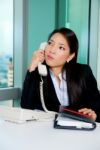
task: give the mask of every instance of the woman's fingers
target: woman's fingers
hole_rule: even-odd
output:
[[[39,51],[34,51],[32,59],[32,61],[29,67],[29,71],[31,72],[35,70],[35,68],[37,68],[39,62],[43,63],[45,57],[43,56],[45,55],[43,50],[37,50]]]
[[[78,111],[84,114],[87,114],[92,112],[92,110],[91,109],[83,108]]]
[[[44,60],[45,56],[43,55],[45,55],[43,50],[39,50],[39,61],[42,63]]]
[[[91,117],[94,121],[96,120],[97,116],[95,112],[96,111],[94,111],[91,109],[85,108],[83,108],[79,110],[79,112],[85,115],[87,115]]]

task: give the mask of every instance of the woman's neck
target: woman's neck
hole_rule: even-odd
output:
[[[62,71],[62,68],[57,67],[54,67],[50,68],[50,69],[57,78],[58,76]]]

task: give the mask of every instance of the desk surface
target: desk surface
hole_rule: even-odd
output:
[[[92,131],[82,131],[58,129],[54,129],[53,127],[53,123],[51,122],[30,122],[22,124],[17,124],[5,121],[0,121],[0,150],[100,150],[100,126],[99,122],[96,129]]]

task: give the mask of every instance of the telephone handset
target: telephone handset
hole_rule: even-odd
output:
[[[38,66],[38,71],[41,76],[47,76],[47,69],[45,65],[41,63],[39,63]],[[47,42],[43,42],[42,44],[41,42],[39,49],[45,50],[45,48],[47,44]]]
[[[46,65],[44,65],[40,63],[38,64],[38,71],[40,75],[41,81],[40,81],[40,100],[41,100],[41,104],[42,104],[43,109],[46,113],[52,113],[51,111],[50,111],[46,108],[45,101],[44,101],[43,84],[44,84],[44,81],[43,81],[43,76],[47,76],[47,68],[46,68]],[[40,44],[40,48],[39,49],[45,50],[46,45],[48,44],[46,42],[44,42]],[[53,112],[53,113],[55,113]]]

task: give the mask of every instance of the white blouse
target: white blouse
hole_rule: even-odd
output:
[[[50,71],[50,75],[53,82],[54,87],[58,98],[61,105],[66,106],[70,105],[69,104],[69,101],[67,89],[66,73],[67,72],[63,72],[63,76],[61,72],[58,76],[60,80],[60,85],[57,80],[57,79],[51,70]]]

